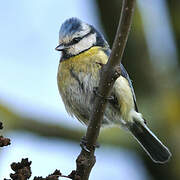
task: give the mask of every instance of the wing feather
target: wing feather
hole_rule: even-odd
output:
[[[130,78],[126,70],[122,64],[120,64],[121,73],[123,73],[121,75],[128,80],[129,85],[131,89],[132,95],[133,93],[133,97],[135,108],[135,109],[138,113],[138,106],[137,108],[136,98],[134,90],[131,79]],[[109,58],[111,51],[110,49],[106,49],[105,52],[108,56]]]

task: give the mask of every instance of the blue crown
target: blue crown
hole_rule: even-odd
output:
[[[78,31],[81,31],[82,29],[82,25],[81,27],[82,21],[80,19],[73,17],[74,18],[67,19],[62,25],[60,29],[59,34],[62,38],[63,37],[67,35],[71,35]]]

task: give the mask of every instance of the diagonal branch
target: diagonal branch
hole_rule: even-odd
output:
[[[108,96],[109,95],[113,85],[116,80],[120,75],[120,73],[118,67],[122,59],[123,54],[126,44],[131,25],[134,8],[135,0],[123,0],[123,2],[120,19],[115,39],[113,45],[111,54],[107,64],[103,66],[103,68],[100,80],[98,91],[98,93],[102,95],[102,97],[98,96],[96,96],[91,115],[85,138],[86,138],[86,145],[88,150],[90,150],[89,152],[84,149],[82,149],[80,154],[76,160],[77,164],[76,174],[74,178],[76,180],[88,180],[91,170],[95,163],[95,157],[94,155],[97,138],[98,138],[102,119],[105,111],[106,105],[106,100],[105,100]]]

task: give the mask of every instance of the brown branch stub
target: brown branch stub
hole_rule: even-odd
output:
[[[3,179],[6,180],[28,180],[31,176],[32,175],[31,168],[31,164],[32,162],[28,160],[28,158],[24,159],[22,159],[21,162],[16,163],[14,162],[11,164],[11,168],[14,172],[15,173],[11,173],[10,176],[11,179]],[[72,173],[68,176],[63,176],[60,171],[56,169],[53,173],[47,176],[46,178],[40,177],[35,176],[33,180],[59,180],[59,177],[65,177],[71,179]]]
[[[29,159],[27,157],[26,159],[22,159],[21,162],[15,163],[15,162],[11,164],[11,168],[14,172],[15,173],[11,173],[10,176],[12,179],[13,180],[26,180],[30,178],[32,173],[31,171],[31,167],[30,166],[32,162],[27,160]]]
[[[75,179],[76,173],[76,171],[74,170],[66,177],[70,179]],[[77,178],[76,177],[76,179],[77,179]]]
[[[123,2],[120,19],[115,39],[113,45],[112,52],[109,59],[107,64],[103,66],[99,85],[98,89],[98,93],[102,95],[100,96],[96,96],[91,114],[89,121],[89,125],[87,129],[86,136],[86,146],[88,150],[90,150],[88,153],[84,147],[81,152],[76,161],[76,176],[73,180],[88,180],[91,170],[95,163],[95,158],[94,154],[95,150],[94,148],[96,145],[96,141],[99,135],[99,134],[101,123],[106,106],[106,101],[104,101],[109,95],[113,85],[116,80],[119,76],[121,72],[118,68],[118,67],[121,62],[123,54],[126,44],[131,25],[134,8],[135,0],[125,0],[121,1]]]
[[[9,138],[5,138],[2,136],[0,136],[0,147],[2,147],[10,145],[10,139]],[[3,125],[1,121],[0,124],[0,130],[3,129]]]
[[[2,136],[0,136],[0,147],[2,147],[10,145],[10,139],[9,138],[5,138]]]
[[[51,174],[45,178],[41,177],[34,177],[34,179],[32,180],[58,180],[60,176],[61,177],[62,176],[61,172],[59,170],[55,170],[54,173]]]

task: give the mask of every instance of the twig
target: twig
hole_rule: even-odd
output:
[[[115,39],[113,45],[112,52],[109,59],[107,64],[103,66],[101,77],[99,85],[98,92],[104,97],[96,96],[91,115],[90,119],[90,123],[87,129],[86,136],[86,145],[90,152],[89,152],[84,149],[81,150],[81,152],[76,161],[77,165],[76,172],[74,179],[75,180],[88,180],[91,170],[94,165],[96,160],[94,155],[97,138],[98,138],[102,119],[105,111],[106,106],[106,102],[105,100],[108,96],[116,79],[119,77],[120,73],[118,67],[122,59],[123,54],[127,40],[131,25],[132,17],[133,16],[135,0],[123,0],[122,10],[121,11],[121,15]]]
[[[28,158],[24,159],[22,159],[21,162],[15,163],[15,162],[11,164],[11,168],[14,172],[15,173],[11,173],[10,176],[12,179],[13,180],[26,180],[30,178],[32,173],[31,171],[31,167],[30,166],[32,162],[28,160]]]
[[[31,176],[32,175],[31,168],[31,164],[32,162],[27,159],[29,158],[24,158],[26,159],[22,159],[21,162],[15,163],[17,162],[13,162],[11,165],[11,169],[15,172],[13,173],[11,173],[10,176],[11,179],[3,179],[6,180],[28,180]],[[67,176],[63,176],[59,170],[55,170],[54,173],[51,174],[46,177],[47,178],[39,177],[36,176],[32,179],[35,180],[58,180],[60,176],[61,177],[65,177]],[[43,167],[44,166],[40,167],[43,168]],[[67,178],[69,178],[68,176]]]

